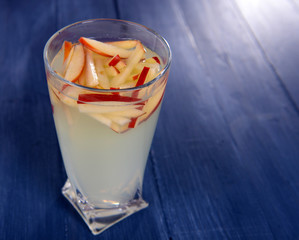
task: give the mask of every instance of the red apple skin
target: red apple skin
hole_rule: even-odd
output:
[[[64,44],[64,62],[66,61],[69,55],[73,45],[71,42],[65,41]]]
[[[141,73],[140,74],[139,78],[137,82],[136,87],[143,85],[145,81],[147,75],[150,69],[149,67],[144,67]]]
[[[68,67],[66,70],[66,72],[64,78],[69,81],[74,82],[76,82],[79,78],[81,74],[83,71],[85,64],[85,55],[83,47],[81,44],[73,46],[75,47],[74,52],[71,59]]]
[[[137,102],[137,104],[144,105],[144,103],[140,103],[139,101],[142,99],[125,96],[117,95],[97,94],[79,94],[78,100],[77,103],[79,104],[83,104],[86,102],[93,102],[110,101],[129,102]]]
[[[63,92],[66,88],[70,86],[69,84],[64,84],[62,87],[61,92]]]
[[[138,117],[134,117],[136,118],[132,118],[131,122],[129,123],[128,128],[134,128],[136,124]]]
[[[135,128],[136,124],[137,121],[140,116],[138,117],[136,117],[132,118],[130,124],[129,122],[128,128]],[[139,107],[136,109],[142,110],[143,108],[143,106]]]
[[[113,57],[111,61],[109,62],[109,66],[115,66],[121,59],[119,55],[115,55],[117,56]]]
[[[152,111],[143,121],[138,124],[140,124],[145,121],[152,116],[152,115],[157,109],[161,103],[164,96],[165,90],[164,91],[159,101],[155,107]]]
[[[120,71],[114,66],[113,67],[119,75]]]
[[[133,99],[134,98],[138,97],[139,90],[135,90],[132,94]]]
[[[119,90],[121,88],[116,88],[110,87],[111,90]],[[119,95],[119,92],[112,92],[112,94],[117,95]]]
[[[82,36],[79,40],[79,42],[83,44],[84,46],[97,53],[104,56],[112,57],[117,54],[122,58],[127,58],[130,56],[131,52],[131,51],[118,47],[112,45],[107,43],[101,42],[96,40],[83,37]]]
[[[139,41],[137,40],[122,40],[123,41],[106,42],[109,44],[120,47],[126,49],[131,49],[135,47]]]
[[[132,76],[133,80],[137,80],[139,76],[139,74],[134,75],[133,78]]]
[[[103,56],[108,57],[112,57],[109,55],[104,53],[93,47],[82,37],[79,39],[79,42],[91,50]]]
[[[161,64],[159,58],[157,56],[153,56],[155,57],[151,57],[159,64]]]
[[[55,92],[51,87],[51,90],[58,100],[60,100],[59,96],[55,93]]]

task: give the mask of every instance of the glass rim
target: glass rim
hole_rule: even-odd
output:
[[[166,73],[170,66],[172,59],[172,53],[169,44],[166,39],[159,34],[155,31],[149,28],[144,25],[130,21],[118,19],[106,18],[97,18],[93,19],[89,19],[76,22],[68,25],[60,29],[53,34],[47,41],[43,51],[43,56],[44,62],[46,66],[46,70],[49,70],[50,74],[54,76],[57,79],[71,86],[79,88],[90,91],[106,93],[121,92],[133,91],[143,89],[153,84],[162,78]],[[161,40],[167,50],[167,61],[165,65],[158,75],[153,79],[147,83],[140,86],[130,88],[114,89],[101,89],[83,86],[73,82],[69,81],[57,74],[51,66],[48,60],[48,52],[49,46],[56,36],[60,34],[63,31],[76,25],[89,23],[98,21],[121,22],[128,24],[135,25],[141,27],[147,31],[150,32]]]

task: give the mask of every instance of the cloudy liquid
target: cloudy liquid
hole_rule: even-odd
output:
[[[117,133],[107,126],[96,120],[87,114],[80,112],[77,107],[67,105],[60,101],[55,101],[50,94],[53,107],[54,118],[61,150],[67,174],[75,190],[79,190],[88,199],[89,203],[99,207],[104,206],[112,206],[127,202],[135,196],[137,189],[141,189],[143,175],[156,125],[160,109],[160,105],[156,110],[147,120],[136,127],[129,130],[123,133]]]

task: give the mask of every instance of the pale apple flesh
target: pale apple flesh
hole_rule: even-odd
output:
[[[131,52],[131,51],[109,44],[92,39],[81,37],[79,40],[84,46],[97,53],[101,55],[108,56],[113,56],[118,55],[122,58],[127,58],[130,56]]]
[[[73,47],[72,43],[69,42],[65,40],[61,48],[52,61],[51,66],[56,72],[58,74],[62,76],[64,76],[66,69],[69,63],[72,56],[73,51]]]
[[[126,49],[131,49],[135,47],[136,47],[136,46],[139,41],[137,40],[122,40],[124,41],[120,41],[108,42],[108,43],[114,46],[115,46]]]
[[[85,81],[85,85],[88,87],[94,87],[98,85],[99,83],[98,75],[96,71],[95,63],[93,58],[92,51],[88,49],[85,49],[85,72],[86,76]]]
[[[70,61],[69,65],[66,70],[66,72],[64,78],[69,81],[74,82],[79,78],[81,73],[82,73],[85,63],[85,55],[83,47],[81,44],[79,44],[74,46],[74,51]]]

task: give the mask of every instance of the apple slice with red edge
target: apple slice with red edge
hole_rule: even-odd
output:
[[[140,107],[136,109],[139,110],[143,112],[145,113],[139,116],[136,116],[132,117],[130,123],[128,124],[128,128],[135,128],[137,121],[139,118],[141,116],[147,113],[143,111],[142,111],[143,107],[144,106],[140,106]]]
[[[103,114],[104,113],[108,113],[115,112],[126,111],[130,109],[135,109],[141,106],[139,105],[127,105],[123,106],[119,105],[112,105],[115,102],[110,102],[111,105],[102,105],[88,104],[78,104],[78,108],[80,112],[85,113],[99,113]]]
[[[73,51],[73,47],[72,43],[69,42],[65,40],[61,48],[57,54],[55,56],[52,61],[51,66],[59,75],[63,77],[65,73],[65,71],[70,61]]]
[[[131,49],[135,47],[139,41],[137,40],[125,40],[121,41],[117,41],[111,42],[106,42],[108,43],[114,46],[115,46],[126,49]]]
[[[112,76],[112,78],[115,77],[120,73],[118,69],[113,66],[108,66],[110,67],[105,68],[105,71],[108,77],[109,75],[110,79]]]
[[[49,95],[52,103],[55,104],[59,102],[60,100],[59,95],[58,97],[59,93],[55,88],[50,85],[49,86]]]
[[[124,110],[111,112],[108,114],[115,116],[119,116],[128,118],[132,118],[139,117],[145,114],[144,110],[143,112],[142,110],[142,106],[138,106],[137,108],[132,108]]]
[[[153,56],[155,57],[151,57],[159,64],[161,64],[161,63],[158,57],[157,56]]]
[[[85,63],[85,77],[86,75],[85,81],[85,85],[88,87],[94,87],[98,85],[99,83],[98,76],[97,74],[92,51],[86,48],[85,49],[85,58],[86,56]]]
[[[78,104],[82,104],[92,102],[112,101],[120,102],[124,102],[131,103],[136,102],[137,104],[141,104],[139,102],[143,99],[129,97],[129,96],[114,95],[102,94],[79,94],[78,100]]]
[[[120,85],[119,88],[121,89],[130,88],[134,88],[136,84],[136,81],[126,81],[126,82]]]
[[[107,113],[108,114],[104,114],[104,116],[112,120],[112,122],[116,123],[117,124],[120,126],[125,126],[123,125],[130,124],[128,123],[132,120],[131,119],[126,117],[120,116],[115,115]]]
[[[91,50],[101,55],[106,56],[110,56],[110,57],[114,56],[118,54],[121,58],[128,58],[131,54],[132,51],[115,46],[114,46],[110,44],[98,41],[93,39],[82,37],[79,40],[82,44]]]
[[[83,70],[85,63],[85,55],[83,47],[81,44],[79,44],[74,46],[74,51],[70,61],[69,65],[66,70],[66,72],[64,78],[69,81],[73,82],[77,81],[79,77]]]
[[[111,94],[116,95],[120,95],[120,93],[118,92],[111,92]],[[121,88],[114,88],[112,87],[109,89],[114,90],[119,90]]]
[[[114,67],[120,72],[124,70],[126,68],[127,64],[122,60],[120,60]]]
[[[162,101],[164,95],[165,89],[165,85],[163,86],[161,86],[161,88],[155,95],[148,99],[146,105],[141,109],[147,113],[143,115],[139,118],[138,119],[137,124],[139,124],[141,123],[150,117],[157,109]]]
[[[98,77],[99,83],[101,87],[105,89],[109,89],[110,87],[110,83],[105,70],[104,68],[103,61],[101,58],[96,58],[95,61],[95,66]]]
[[[102,114],[98,113],[90,113],[89,116],[90,116],[96,120],[100,122],[109,127],[111,127],[112,123],[112,120],[111,119],[106,117]]]
[[[138,81],[137,82],[135,86],[136,87],[143,85],[145,81],[147,76],[150,69],[151,68],[145,67],[144,67],[142,71],[139,75]],[[135,90],[134,92],[133,90],[132,96],[133,98],[137,98],[139,94],[140,90]]]
[[[108,64],[110,66],[115,66],[121,59],[119,55],[118,54],[114,56]]]
[[[64,63],[68,58],[68,57],[71,52],[71,48],[72,50],[73,45],[72,43],[68,41],[64,41],[63,48],[64,46]]]
[[[127,60],[127,65],[123,72],[122,72],[116,76],[111,80],[111,86],[113,87],[117,87],[126,81],[129,76],[136,65],[144,56],[144,49],[141,43],[138,43],[130,56]]]
[[[136,84],[136,87],[143,85],[145,81],[147,76],[150,69],[149,67],[144,67],[142,71],[139,76],[138,80]]]
[[[79,77],[78,80],[78,84],[84,86],[86,85],[86,63],[82,71],[82,72]]]

